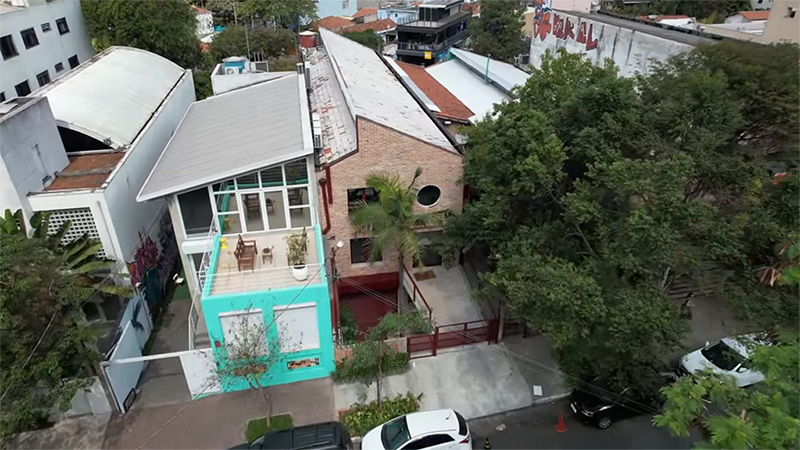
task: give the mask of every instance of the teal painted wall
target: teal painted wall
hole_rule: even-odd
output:
[[[205,284],[201,304],[207,326],[212,348],[218,363],[223,361],[218,354],[224,346],[222,327],[219,317],[221,313],[251,309],[261,309],[262,317],[267,328],[268,340],[275,343],[278,339],[277,326],[273,324],[274,319],[273,308],[278,306],[295,305],[314,302],[316,306],[320,346],[316,349],[285,353],[280,364],[274,365],[269,372],[260,380],[263,385],[278,385],[328,376],[334,369],[334,353],[329,292],[324,255],[323,242],[319,226],[315,226],[313,236],[316,239],[320,266],[309,266],[309,279],[314,279],[314,274],[318,268],[320,282],[301,287],[295,287],[220,295],[209,295],[213,278]],[[221,380],[224,393],[246,389],[250,387],[243,378],[233,380]],[[319,365],[291,370],[286,366],[288,361],[319,358]],[[219,255],[219,236],[216,237],[209,273],[214,273]],[[215,341],[220,343],[220,350],[216,349]]]

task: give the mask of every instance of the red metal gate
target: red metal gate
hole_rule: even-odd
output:
[[[439,349],[478,343],[492,344],[497,342],[498,324],[498,319],[489,319],[445,325],[436,327],[432,334],[412,336],[407,337],[407,351],[410,359],[416,359],[431,356],[436,356]]]

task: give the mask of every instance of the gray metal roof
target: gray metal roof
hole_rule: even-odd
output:
[[[283,77],[209,98],[192,104],[144,184],[137,197],[140,202],[186,191],[292,159],[311,154],[314,146],[307,144],[311,136],[304,138],[304,133],[310,132],[308,113],[301,100],[306,92],[300,90],[301,79],[293,72]]]
[[[488,75],[488,78],[504,89],[509,94],[514,88],[525,84],[531,75],[514,66],[514,65],[456,48],[451,48],[450,53],[457,59],[472,69],[478,74],[483,75]]]
[[[457,151],[431,118],[397,79],[378,54],[372,49],[325,29],[320,29],[320,34],[332,63],[346,102],[353,116],[360,116],[442,148],[455,152]]]

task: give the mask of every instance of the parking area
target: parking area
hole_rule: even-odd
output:
[[[424,268],[430,278],[416,280],[417,285],[432,311],[432,317],[436,325],[447,325],[456,323],[469,322],[484,319],[480,306],[472,297],[468,284],[461,267],[457,265],[448,269],[443,266],[439,266]]]

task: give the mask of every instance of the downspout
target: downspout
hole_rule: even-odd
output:
[[[328,204],[332,204],[333,200],[332,185],[332,179],[330,171],[330,166],[326,164],[325,169],[325,179],[328,180],[327,185],[328,193],[327,191],[328,197]]]
[[[323,207],[325,219],[325,227],[320,231],[323,235],[327,234],[330,230],[331,226],[328,203],[329,196],[328,193],[329,184],[327,178],[322,178],[318,181],[321,187],[323,199]]]
[[[332,289],[333,290],[332,303],[332,324],[334,335],[337,341],[341,343],[340,324],[340,312],[338,286],[338,276],[336,268],[335,256],[336,248],[332,246],[330,259],[331,265]]]

